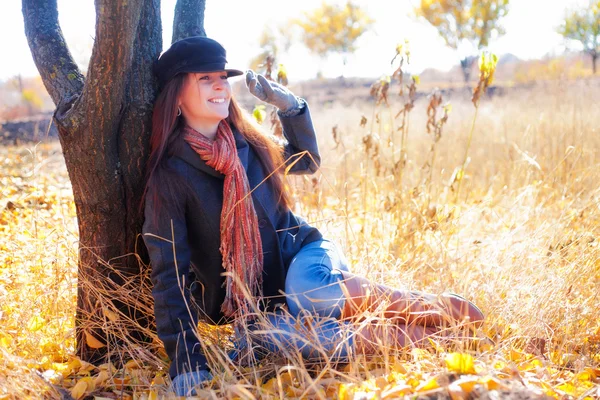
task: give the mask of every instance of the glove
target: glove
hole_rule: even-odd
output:
[[[251,69],[246,72],[246,84],[250,93],[262,101],[268,103],[277,107],[281,113],[300,107],[300,103],[297,97],[288,89],[284,86],[272,81],[268,81],[266,78],[259,74],[257,76]]]
[[[212,374],[207,370],[199,370],[180,374],[175,377],[172,382],[172,386],[177,396],[196,396],[197,394],[195,388],[195,386],[199,385],[203,382],[207,380],[212,380],[213,378]]]

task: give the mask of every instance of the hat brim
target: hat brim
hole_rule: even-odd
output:
[[[242,75],[245,73],[241,70],[224,68],[224,66],[221,62],[216,64],[211,64],[193,65],[189,65],[179,69],[176,73],[186,72],[190,73],[197,72],[195,73],[204,72],[209,72],[226,71],[228,78],[231,77]]]
[[[225,69],[226,73],[227,71],[228,77],[238,76],[244,74],[244,72],[240,70],[234,69]]]

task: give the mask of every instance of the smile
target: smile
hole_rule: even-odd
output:
[[[224,103],[225,101],[225,99],[223,98],[217,98],[213,99],[209,99],[208,101],[212,103]]]

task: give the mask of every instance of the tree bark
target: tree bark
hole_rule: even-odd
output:
[[[96,0],[96,35],[88,71],[84,78],[69,52],[59,25],[56,0],[21,0],[26,35],[35,62],[47,90],[56,105],[53,120],[58,129],[59,137],[72,187],[79,228],[79,248],[76,323],[77,356],[96,365],[107,361],[119,345],[132,342],[150,343],[154,326],[151,304],[142,304],[152,297],[147,268],[148,255],[140,235],[143,222],[143,210],[139,209],[144,182],[145,164],[148,156],[152,109],[158,86],[152,72],[152,63],[162,51],[160,0]],[[178,0],[174,19],[179,22],[178,35],[203,33],[204,1]],[[113,315],[106,312],[112,308],[118,311],[118,329],[107,329],[107,320],[115,321]],[[118,354],[112,362],[121,360],[123,356]],[[198,7],[196,12],[186,7]]]
[[[181,39],[192,36],[206,36],[203,23],[204,19],[205,4],[205,0],[178,0],[176,4],[173,27],[172,43]]]

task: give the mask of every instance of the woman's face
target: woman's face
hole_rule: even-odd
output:
[[[218,71],[216,72],[202,72],[188,73],[186,77],[182,91],[179,97],[179,104],[182,111],[182,114],[186,121],[204,124],[210,124],[217,123],[228,116],[229,112],[228,110],[231,97],[231,88],[225,71]]]

